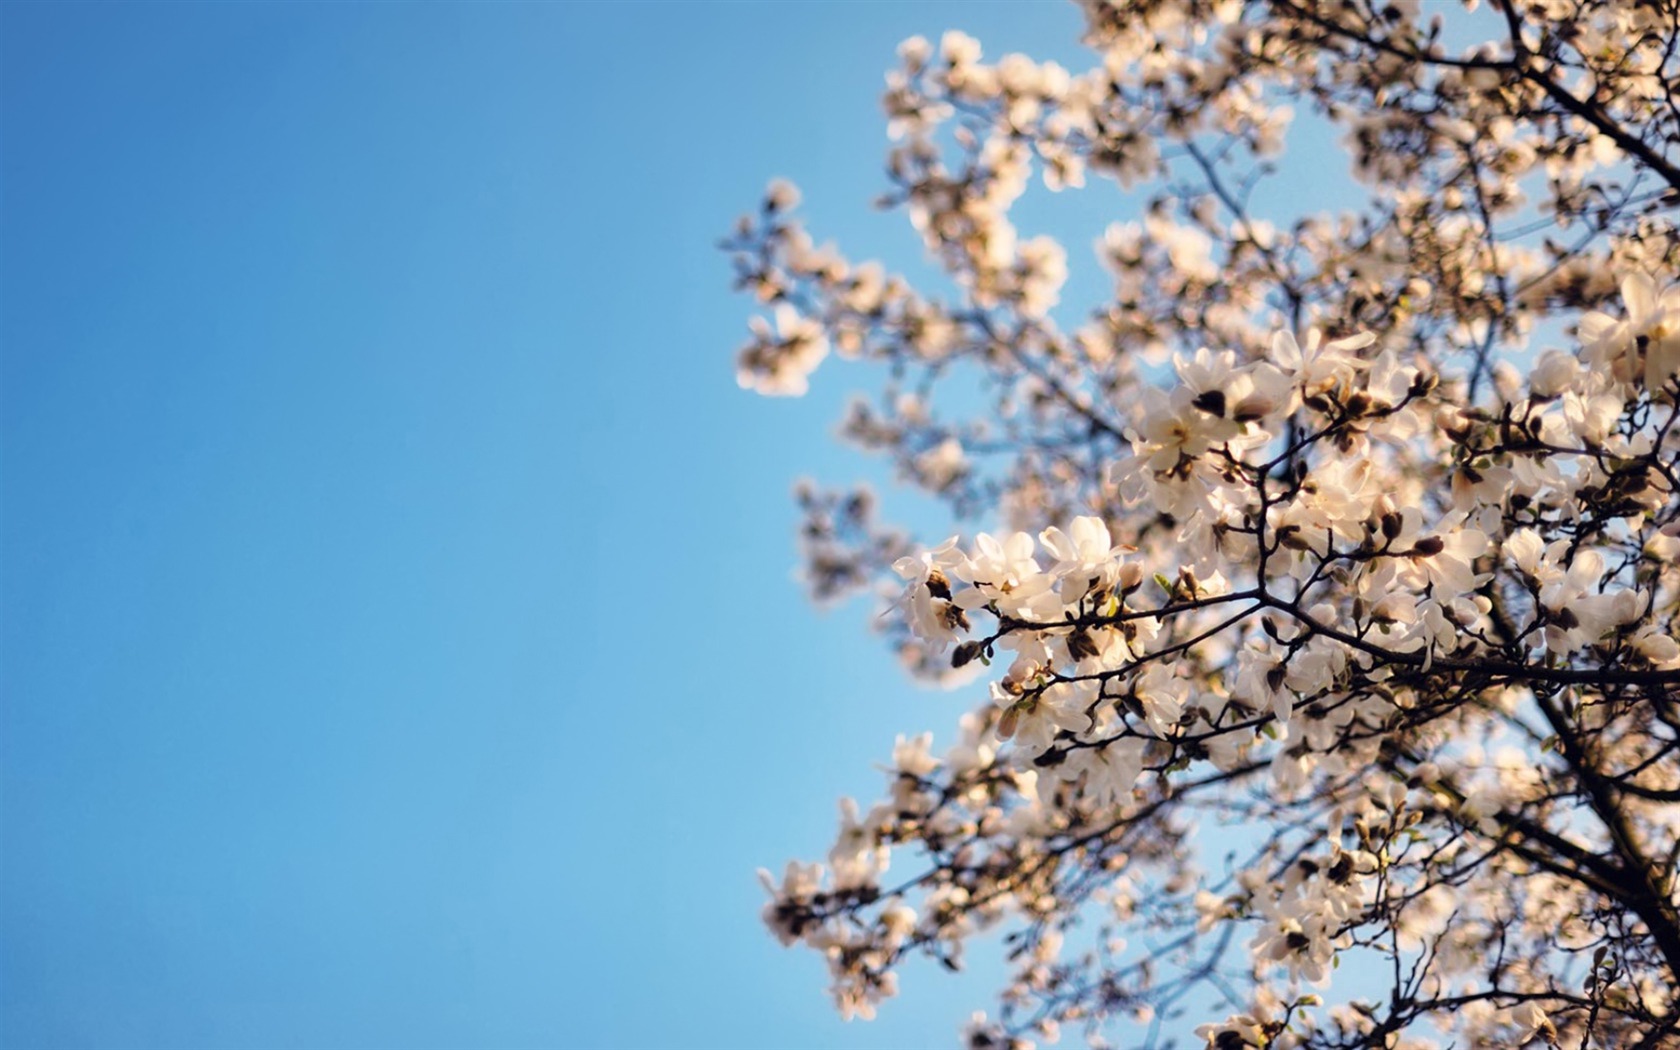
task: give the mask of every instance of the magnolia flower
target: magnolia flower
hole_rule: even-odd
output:
[[[963,1026],[961,1032],[963,1050],[1010,1050],[1011,1041],[1001,1026],[989,1021],[984,1011],[976,1011]]]
[[[768,869],[758,868],[758,879],[771,898],[762,911],[763,920],[784,947],[789,946],[810,930],[802,909],[821,889],[823,867],[819,864],[802,865],[791,860],[786,867],[782,882],[778,887]]]
[[[1623,279],[1621,286],[1622,299],[1627,312],[1625,319],[1619,321],[1603,313],[1593,312],[1581,317],[1579,335],[1589,354],[1597,361],[1610,363],[1621,378],[1640,377],[1648,391],[1655,393],[1680,370],[1680,284],[1660,292],[1654,279],[1646,273],[1634,273]]]
[[[1266,1022],[1247,1014],[1233,1015],[1222,1022],[1199,1025],[1194,1031],[1197,1038],[1203,1039],[1212,1050],[1242,1050],[1246,1048],[1263,1048],[1271,1045],[1270,1027]]]
[[[1473,562],[1486,551],[1489,545],[1488,535],[1478,529],[1462,527],[1450,518],[1440,523],[1438,535],[1421,540],[1413,546],[1413,557],[1427,574],[1430,584],[1440,592],[1454,596],[1472,592],[1489,578],[1488,574],[1474,572]]]
[[[1271,362],[1292,377],[1295,384],[1309,397],[1350,383],[1356,373],[1369,366],[1351,353],[1375,343],[1375,335],[1362,333],[1326,342],[1318,329],[1310,329],[1307,334],[1305,348],[1299,344],[1291,332],[1282,329],[1273,336]]]
[[[1077,759],[1074,770],[1084,772],[1084,792],[1098,805],[1111,805],[1128,801],[1143,771],[1145,742],[1137,737],[1126,737],[1099,748],[1081,749],[1072,753]]]
[[[1215,418],[1226,421],[1226,426],[1213,428],[1220,437],[1227,440],[1245,432],[1246,425],[1293,411],[1296,393],[1287,374],[1273,365],[1264,362],[1238,368],[1234,353],[1226,351],[1216,354],[1203,347],[1189,358],[1175,353],[1173,361],[1182,389],[1194,407]]]
[[[1175,470],[1184,459],[1193,459],[1206,453],[1220,438],[1219,433],[1227,424],[1222,418],[1196,409],[1187,397],[1173,397],[1153,389],[1146,389],[1142,394],[1130,435],[1134,455],[1151,470],[1159,474]]]
[[[765,201],[768,208],[778,211],[790,211],[798,207],[800,200],[800,192],[792,182],[784,179],[774,179],[768,186]]]
[[[1530,391],[1537,398],[1553,398],[1571,390],[1582,375],[1582,370],[1578,359],[1573,355],[1560,350],[1550,349],[1541,354],[1529,379]]]
[[[1526,1042],[1543,1033],[1549,1036],[1555,1036],[1556,1030],[1543,1009],[1533,999],[1519,1004],[1511,1009],[1510,1013],[1512,1021],[1522,1034],[1518,1037],[1520,1042]]]
[[[1053,619],[1060,614],[1060,602],[1051,591],[1055,580],[1040,568],[1035,556],[1033,539],[1028,533],[1016,532],[1000,540],[984,532],[975,537],[973,552],[953,567],[954,574],[974,585],[956,596],[956,603],[964,609],[976,609],[993,602],[1005,614],[1029,620]]]
[[[994,686],[993,699],[1005,709],[1004,719],[1000,724],[1000,732],[1012,736],[1015,743],[1030,755],[1037,756],[1047,750],[1061,731],[1077,732],[1091,727],[1091,719],[1087,711],[1096,691],[1086,683],[1057,683],[1025,697],[1018,698]]]
[[[946,753],[943,760],[945,765],[957,774],[965,774],[990,766],[996,754],[997,739],[986,721],[976,714],[971,712],[960,717],[958,739]]]
[[[1064,602],[1076,602],[1096,587],[1111,584],[1118,575],[1119,568],[1117,557],[1121,552],[1112,542],[1108,528],[1101,519],[1089,515],[1073,519],[1067,532],[1053,525],[1040,533],[1040,541],[1047,552],[1058,560],[1050,572],[1063,582],[1062,597]]]
[[[1148,665],[1132,682],[1132,692],[1146,722],[1155,734],[1163,737],[1176,733],[1188,694],[1188,683],[1177,677],[1163,664],[1156,662]]]
[[[1060,244],[1049,238],[1038,237],[1021,243],[1018,250],[1016,266],[1018,270],[1022,312],[1030,316],[1041,317],[1058,302],[1060,291],[1068,276],[1065,251]]]
[[[1305,901],[1283,905],[1255,937],[1252,944],[1256,958],[1281,964],[1291,979],[1302,979],[1321,986],[1328,981],[1334,947],[1327,916],[1305,910]]]
[[[981,44],[974,38],[957,30],[949,30],[942,35],[940,51],[944,60],[953,66],[965,66],[977,62],[981,56]]]
[[[827,354],[828,342],[820,321],[803,317],[788,303],[780,303],[774,311],[775,331],[761,318],[753,318],[749,323],[754,339],[739,353],[737,378],[739,385],[762,394],[777,396],[801,396],[808,391],[808,377]]]
[[[954,437],[947,437],[943,441],[915,457],[914,465],[922,483],[935,490],[944,489],[968,472],[968,463],[961,442]]]
[[[1212,241],[1204,232],[1193,228],[1176,224],[1152,214],[1144,220],[1150,238],[1165,248],[1174,273],[1182,278],[1209,285],[1218,279],[1219,269],[1211,257]]]
[[[852,798],[842,798],[839,806],[841,817],[837,838],[828,855],[834,887],[843,889],[874,884],[889,865],[890,852],[886,844],[879,838],[878,830],[885,823],[885,815],[874,809],[860,820],[858,804]]]
[[[900,733],[896,738],[892,754],[892,765],[896,771],[914,777],[925,777],[940,766],[939,760],[933,757],[930,750],[933,737],[932,732],[926,732],[910,738]]]
[[[1623,407],[1622,399],[1612,394],[1584,395],[1571,392],[1564,395],[1563,401],[1565,418],[1574,437],[1589,446],[1599,445],[1607,439],[1620,417]]]
[[[952,594],[948,574],[962,563],[962,557],[956,548],[956,537],[952,537],[939,547],[915,557],[900,558],[893,564],[894,571],[908,583],[900,600],[906,610],[909,627],[916,636],[933,644],[940,650],[959,637],[959,629],[966,625],[961,611],[950,601]]]
[[[932,46],[926,38],[920,35],[914,35],[901,42],[898,48],[898,55],[911,72],[917,72],[927,63],[932,54]]]

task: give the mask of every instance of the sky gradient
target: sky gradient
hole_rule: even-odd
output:
[[[1079,16],[1071,5],[122,5],[9,3],[0,11],[0,1043],[7,1047],[872,1047],[944,1045],[995,984],[995,964],[959,979],[914,966],[878,1023],[842,1025],[827,1003],[820,959],[779,949],[760,927],[754,868],[825,850],[839,794],[874,795],[894,732],[950,728],[967,699],[912,690],[868,631],[863,609],[811,610],[794,580],[792,481],[880,477],[829,437],[853,378],[827,370],[804,402],[766,402],[735,389],[731,360],[749,315],[714,244],[773,174],[800,182],[814,227],[856,255],[913,265],[920,249],[901,217],[872,213],[885,142],[877,95],[899,39],[960,25],[998,51],[1074,56]]]

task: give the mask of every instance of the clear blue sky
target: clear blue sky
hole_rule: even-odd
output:
[[[1068,55],[1079,25],[1072,5],[73,5],[0,5],[0,512],[0,1042],[9,1047],[842,1047],[947,1045],[996,972],[958,981],[919,967],[876,1025],[841,1025],[826,1003],[819,959],[779,949],[760,929],[754,868],[825,848],[838,794],[874,795],[893,732],[949,727],[968,699],[909,690],[855,609],[817,614],[793,582],[791,482],[802,473],[847,482],[869,471],[829,443],[833,418],[856,377],[826,370],[808,401],[769,404],[735,389],[731,363],[748,315],[713,244],[772,174],[802,183],[816,227],[858,253],[913,263],[920,249],[901,218],[872,214],[885,138],[876,98],[899,39],[961,25],[1000,51]]]

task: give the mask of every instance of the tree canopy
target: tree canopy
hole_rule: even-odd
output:
[[[839,1011],[867,1017],[896,990],[895,967],[916,953],[959,967],[970,940],[995,929],[1012,964],[1010,982],[964,1035],[975,1049],[1083,1036],[1094,1045],[1252,1047],[1680,1047],[1680,285],[1680,3],[1675,0],[1122,0],[1085,0],[1087,70],[1008,53],[993,61],[964,33],[906,40],[886,84],[888,207],[903,211],[945,279],[925,288],[813,240],[798,218],[798,191],[778,181],[726,241],[739,285],[765,307],[737,361],[740,384],[767,395],[800,395],[832,354],[860,389],[842,434],[952,511],[966,531],[942,543],[883,523],[867,490],[803,488],[805,577],[815,597],[884,596],[883,631],[910,671],[973,698],[948,747],[901,735],[878,802],[844,803],[829,855],[767,879],[769,930],[826,957]],[[1016,228],[1011,209],[1037,178],[1052,192],[1127,192],[1138,218],[1091,231],[1111,292],[1077,314],[1059,300],[1072,265],[1066,245]],[[1348,172],[1362,206],[1256,214],[1297,127],[1334,127]]]

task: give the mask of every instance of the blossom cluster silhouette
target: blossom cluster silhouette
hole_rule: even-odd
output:
[[[1632,0],[1084,0],[1087,71],[1010,53],[992,62],[966,34],[905,41],[887,83],[889,208],[902,209],[952,291],[922,291],[876,262],[855,262],[805,232],[794,187],[778,181],[726,241],[739,285],[766,307],[737,363],[740,385],[768,395],[801,395],[839,357],[868,392],[846,414],[843,435],[978,529],[936,545],[881,522],[869,492],[803,488],[805,577],[817,599],[877,594],[892,612],[883,629],[910,671],[976,701],[937,754],[930,734],[900,737],[878,802],[845,802],[828,856],[765,879],[773,935],[823,954],[841,1013],[871,1017],[911,954],[958,968],[977,934],[998,930],[1013,968],[998,1004],[964,1030],[969,1047],[1023,1047],[1077,1033],[1091,1044],[1247,1047],[1680,1047],[1680,238],[1680,2]],[[1016,229],[1011,210],[1036,177],[1051,192],[1117,183],[1142,218],[1092,232],[1112,292],[1069,325],[1061,299],[1072,263],[1066,245]],[[1255,214],[1301,120],[1335,127],[1365,204],[1353,210]]]

